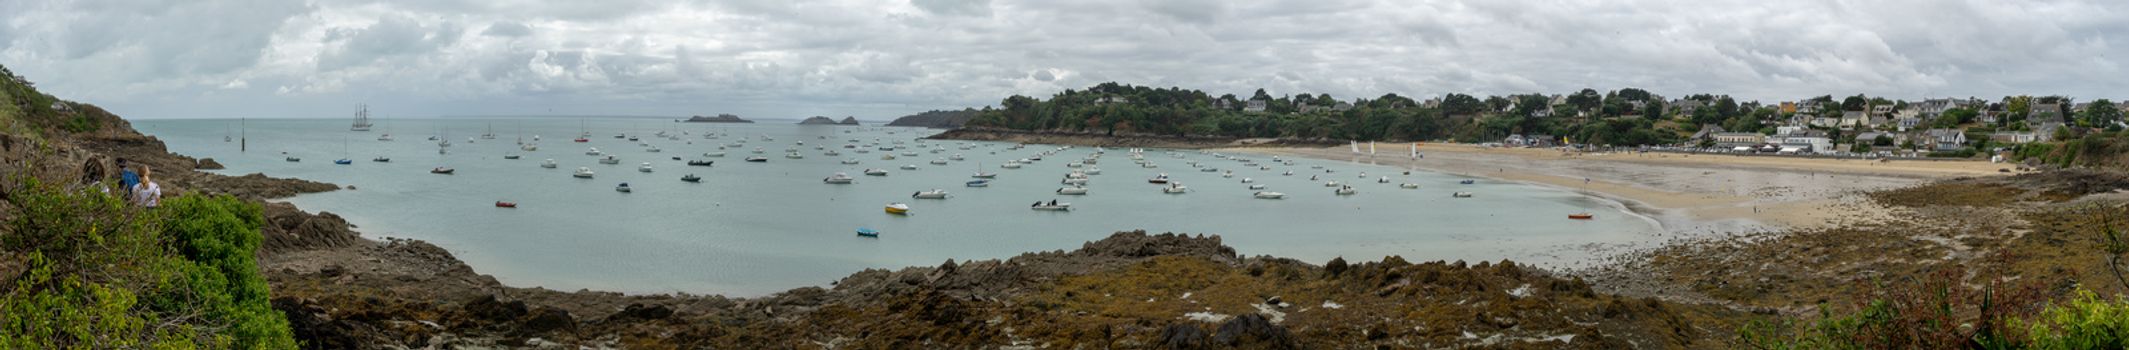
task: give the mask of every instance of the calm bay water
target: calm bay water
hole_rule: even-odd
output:
[[[759,124],[696,124],[637,118],[454,118],[382,120],[373,132],[349,132],[347,120],[248,120],[239,131],[237,120],[142,120],[134,126],[165,141],[173,152],[218,160],[233,175],[252,173],[316,180],[359,188],[291,198],[302,209],[342,214],[367,236],[422,239],[448,249],[478,270],[515,286],[643,292],[679,291],[747,296],[830,282],[862,269],[936,265],[942,261],[1003,258],[1030,251],[1069,250],[1122,229],[1217,234],[1243,254],[1283,256],[1318,263],[1339,256],[1367,261],[1398,254],[1412,261],[1465,259],[1557,262],[1583,258],[1579,245],[1643,241],[1654,226],[1607,203],[1559,189],[1482,180],[1473,185],[1457,185],[1464,177],[1381,167],[1346,161],[1301,159],[1296,166],[1273,165],[1267,157],[1243,155],[1273,168],[1267,171],[1194,151],[1147,150],[1145,156],[1160,168],[1140,168],[1121,150],[1107,150],[1085,196],[1056,196],[1067,163],[1094,153],[1094,148],[1072,148],[1020,169],[1000,169],[1006,160],[1028,158],[1055,145],[1006,150],[1011,144],[947,141],[915,141],[936,131],[911,128],[794,125],[789,121],[764,121]],[[920,155],[885,161],[880,150],[860,155],[840,147],[852,140],[889,146],[898,139]],[[1186,195],[1165,194],[1145,180],[1162,172],[1194,189]],[[1000,176],[987,188],[963,188],[978,164]],[[1283,200],[1252,199],[1245,176],[1287,195]],[[1032,211],[1027,204],[1054,199],[1074,204],[1071,212]],[[1357,195],[1338,196],[1320,180],[1356,182]],[[954,194],[948,200],[911,199],[912,192],[938,188]],[[839,171],[857,178],[855,185],[827,185],[820,180]],[[607,165],[584,153],[590,146],[620,158],[621,164]],[[886,215],[881,208],[892,201],[915,207],[909,216]],[[1188,161],[1235,172],[1233,179],[1191,168]],[[723,158],[704,158],[703,153],[746,139]],[[515,141],[539,135],[538,151],[520,152]],[[742,163],[755,146],[766,150],[767,163]],[[613,136],[619,132],[639,136],[662,153]],[[1565,220],[1565,213],[1598,212],[1596,221]],[[688,167],[676,158],[716,160],[713,167]],[[453,140],[446,155],[428,137],[441,134]],[[880,239],[854,236],[857,226],[883,231]],[[570,177],[577,166],[597,171],[594,180]],[[223,136],[248,134],[248,152]],[[967,158],[941,166],[927,163],[958,153]],[[428,174],[436,166],[454,167],[457,175]],[[589,143],[571,143],[581,129],[592,133]],[[866,168],[888,169],[890,176],[863,176]],[[518,202],[517,209],[494,208],[498,199]],[[784,159],[784,149],[798,149],[805,159]],[[1451,199],[1455,191],[1477,192],[1477,198]],[[466,142],[492,128],[496,138]],[[679,181],[687,173],[703,177],[699,184]],[[631,194],[613,190],[622,181],[635,188]],[[677,135],[679,140],[651,137],[658,130]],[[554,170],[538,167],[545,158],[560,163]],[[842,156],[826,156],[816,146],[839,150]],[[642,162],[651,162],[655,172],[638,172]],[[350,166],[331,163],[340,157],[355,160]],[[281,151],[303,159],[286,163]],[[1399,189],[1406,182],[1420,184],[1421,189]],[[387,131],[398,140],[377,141]]]

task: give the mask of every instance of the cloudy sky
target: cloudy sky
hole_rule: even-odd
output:
[[[1396,93],[1415,96],[1449,93],[1498,94],[1640,87],[1671,96],[1708,91],[1767,101],[1862,93],[1900,98],[2061,94],[2085,99],[2129,97],[2129,78],[2118,61],[2129,56],[2110,41],[2129,32],[2129,1],[1817,0],[1653,0],[1647,1],[1363,0],[747,0],[723,1],[595,0],[0,0],[0,63],[35,81],[47,92],[104,106],[132,118],[237,117],[345,117],[358,102],[388,116],[487,115],[677,115],[735,113],[751,117],[854,116],[875,121],[928,109],[992,105],[1012,93],[1040,96],[1108,81],[1246,95],[1260,86],[1275,94],[1328,93],[1344,98]]]

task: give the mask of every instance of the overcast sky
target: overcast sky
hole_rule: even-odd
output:
[[[2110,41],[2129,32],[2129,1],[1804,0],[1556,1],[1179,0],[749,0],[733,1],[565,0],[0,0],[0,61],[53,95],[101,105],[132,118],[219,117],[346,117],[359,102],[386,116],[592,114],[676,116],[723,113],[772,118],[830,115],[882,120],[923,110],[991,105],[1014,93],[1041,97],[1106,81],[1246,95],[1260,86],[1275,94],[1328,93],[1342,99],[1382,95],[1498,94],[1640,87],[1671,96],[1707,91],[1766,101],[1861,93],[1901,98],[2062,94],[2084,99],[2129,97],[2124,52]]]

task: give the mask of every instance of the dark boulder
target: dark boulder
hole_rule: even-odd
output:
[[[1164,328],[1158,337],[1159,341],[1159,347],[1165,349],[1203,349],[1209,345],[1208,334],[1201,328],[1193,324],[1185,323],[1176,323]]]
[[[1290,332],[1283,327],[1273,324],[1262,316],[1257,314],[1245,314],[1231,320],[1220,326],[1212,339],[1214,343],[1229,346],[1280,349],[1292,349],[1297,348]]]

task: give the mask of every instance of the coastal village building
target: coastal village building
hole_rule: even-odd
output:
[[[1758,133],[1740,132],[1723,132],[1712,135],[1712,140],[1720,147],[1744,147],[1757,145],[1765,143],[1766,136]]]
[[[1939,151],[1955,151],[1965,147],[1967,140],[1965,134],[1962,130],[1954,129],[1930,129],[1924,135],[1931,141],[1933,149]]]
[[[1253,99],[1248,101],[1243,109],[1244,112],[1249,113],[1265,113],[1267,106],[1267,101],[1260,99]]]
[[[1876,145],[1876,140],[1882,136],[1887,138],[1891,141],[1888,145],[1898,145],[1907,138],[1904,134],[1892,132],[1866,132],[1857,134],[1856,138],[1854,142],[1859,143]]]
[[[1784,135],[1780,141],[1781,153],[1790,154],[1831,153],[1837,151],[1832,147],[1832,139],[1825,132],[1816,130],[1800,130]]]
[[[1994,143],[2013,144],[2021,144],[2035,142],[2041,138],[2034,132],[2027,131],[2025,132],[1996,132],[1989,135],[1990,141]]]
[[[1896,130],[1898,131],[1905,132],[1916,128],[1922,124],[1922,118],[1908,117],[1906,118],[1901,118],[1897,120],[1897,125]]]

